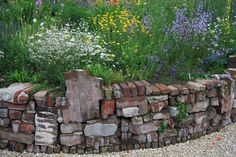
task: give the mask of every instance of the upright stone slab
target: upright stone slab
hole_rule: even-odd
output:
[[[98,118],[100,117],[99,100],[103,100],[102,84],[102,80],[98,78],[89,76],[90,75],[86,72],[82,70],[74,70],[65,74],[65,80],[67,88],[66,96],[67,100],[67,104],[65,108],[63,108],[64,123],[67,124],[70,122],[85,122],[92,119]]]
[[[230,57],[229,55],[228,66],[230,68],[236,68],[236,55],[231,55]]]

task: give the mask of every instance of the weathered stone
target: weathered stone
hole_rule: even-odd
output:
[[[34,86],[35,85],[33,85],[29,83],[14,83],[16,84],[11,84],[9,87],[5,88],[1,88],[0,91],[0,101],[3,101],[18,104],[24,104],[28,102],[29,96],[28,94],[31,92]]]
[[[118,108],[122,108],[133,107],[145,105],[147,104],[147,99],[146,101],[145,97],[139,97],[135,98],[123,98],[116,101],[116,107]]]
[[[115,104],[114,100],[104,100],[102,101],[102,105],[101,114],[103,119],[107,119],[109,117],[107,116],[114,115],[115,109]]]
[[[186,103],[190,104],[195,102],[195,94],[189,94],[185,97],[187,97]]]
[[[18,133],[19,132],[20,124],[21,126],[21,121],[19,120],[15,120],[11,122],[13,131],[14,133]]]
[[[68,133],[81,132],[83,130],[82,125],[81,123],[73,123],[75,124],[71,123],[69,124],[62,124],[60,125],[61,133],[65,133],[64,134]]]
[[[9,140],[14,140],[14,141],[26,144],[32,144],[34,141],[34,135],[30,134],[20,133],[14,133],[12,132],[8,129],[0,129],[0,139]]]
[[[168,86],[168,87],[170,90],[170,94],[171,96],[175,96],[179,94],[179,90],[175,87],[171,85]]]
[[[22,116],[22,121],[28,123],[34,124],[35,122],[35,114],[34,113],[30,113],[24,112]]]
[[[113,96],[113,90],[111,86],[110,85],[108,86],[104,86],[103,88],[104,92],[104,96],[106,100],[112,100]]]
[[[85,122],[92,119],[100,117],[99,100],[103,100],[102,81],[101,79],[89,76],[88,73],[82,70],[75,70],[65,74],[65,80],[67,88],[66,96],[68,105],[67,108],[62,109],[63,113],[64,121],[67,125],[70,121],[73,122]]]
[[[134,83],[137,87],[138,91],[138,95],[140,96],[144,96],[145,94],[145,84],[140,81],[134,81]]]
[[[177,107],[171,106],[169,108],[168,106],[168,110],[169,112],[171,117],[177,117],[177,116],[179,113],[179,111]]]
[[[84,140],[84,138],[82,134],[62,134],[61,133],[60,138],[61,145],[69,146],[73,146],[81,144]]]
[[[205,80],[200,79],[197,79],[196,82],[203,84],[206,86],[206,89],[211,89],[215,87],[219,87],[220,85],[220,81],[212,79],[212,80],[203,79]]]
[[[147,138],[146,135],[147,134],[140,134],[142,135],[138,135],[137,138],[136,138],[139,143],[146,143]]]
[[[187,95],[178,95],[176,99],[177,99],[177,102],[186,103],[187,97]]]
[[[23,123],[20,125],[20,131],[26,133],[30,133],[28,134],[34,133],[35,129],[35,126],[31,124]]]
[[[164,120],[165,119],[169,119],[170,118],[170,114],[167,112],[163,112],[165,113],[158,113],[154,114],[153,118],[154,120],[158,120],[163,119]]]
[[[70,147],[66,146],[62,146],[62,152],[65,153],[69,153]]]
[[[154,112],[159,112],[163,109],[167,107],[168,107],[168,101],[163,101],[158,103],[152,104],[151,104],[150,108],[151,106],[151,111]]]
[[[162,101],[168,100],[168,95],[162,95],[158,96],[152,96],[147,98],[147,100],[149,104],[153,104],[158,103]]]
[[[123,96],[126,97],[130,97],[131,96],[131,92],[129,86],[125,83],[121,83],[119,84],[122,89],[123,93]]]
[[[188,112],[191,113],[195,112],[206,111],[206,110],[209,105],[209,99],[204,100],[206,101],[199,102],[193,103],[195,104],[188,105]]]
[[[236,99],[234,99],[232,106],[233,109],[236,109]]]
[[[140,116],[136,117],[135,117],[131,119],[132,124],[135,125],[142,125],[143,123],[143,118]]]
[[[206,86],[200,83],[190,81],[186,83],[185,86],[189,88],[190,92],[193,93],[203,91],[206,89]]]
[[[216,88],[212,88],[214,89],[207,90],[207,97],[214,97],[218,96],[218,90]]]
[[[209,107],[207,110],[207,119],[210,120],[212,119],[217,115],[216,110],[214,107]]]
[[[129,82],[127,84],[130,89],[131,95],[133,97],[137,96],[138,94],[138,90],[134,84],[135,83]]]
[[[24,151],[25,147],[25,145],[20,143],[17,143],[15,146],[15,151],[18,152],[22,153]]]
[[[74,146],[70,148],[70,154],[76,154],[77,152],[77,148],[78,147]]]
[[[146,103],[139,105],[139,115],[144,115],[148,113],[150,109],[149,105]]]
[[[121,115],[124,117],[134,117],[139,115],[139,108],[137,107],[131,107],[127,108],[122,108]]]
[[[174,84],[173,86],[175,87],[179,90],[181,95],[189,94],[189,89],[186,87],[182,85],[178,84]]]
[[[8,118],[0,118],[0,126],[3,127],[8,127],[10,123],[10,119]]]
[[[198,112],[200,113],[195,113],[193,118],[194,118],[195,123],[198,124],[202,124],[204,119],[208,118],[207,117],[207,114],[204,112]]]
[[[13,110],[9,110],[9,118],[12,120],[20,120],[22,116],[22,111]]]
[[[160,126],[160,122],[158,121],[152,121],[154,122],[149,122],[142,125],[131,125],[130,130],[131,133],[136,134],[145,134],[150,132],[157,131]]]
[[[61,148],[60,145],[56,145],[58,146],[54,146],[53,149],[53,153],[55,153],[59,154],[61,152]]]
[[[230,55],[228,61],[228,67],[233,69],[236,68],[236,55]]]
[[[159,134],[159,139],[163,139],[169,137],[177,136],[177,130],[175,129],[168,129],[164,131],[164,133]]]
[[[85,136],[108,136],[115,135],[116,132],[118,127],[117,124],[117,119],[114,117],[110,117],[112,118],[108,120],[103,122],[91,124],[87,124],[85,127],[84,132]]]
[[[196,95],[195,101],[198,101],[196,102],[200,101],[204,101],[206,98],[206,93],[204,92],[197,92]]]
[[[54,150],[54,147],[52,146],[47,146],[47,150],[46,153],[48,154],[52,154]]]
[[[121,88],[118,84],[114,84],[112,85],[114,96],[117,100],[118,99],[122,97],[123,97],[123,93]]]
[[[216,115],[210,122],[212,126],[217,126],[222,118],[220,115]]]
[[[219,98],[217,97],[213,98],[210,98],[210,106],[219,106]]]
[[[15,149],[16,141],[12,140],[11,139],[8,143],[8,151],[15,151]]]
[[[0,108],[0,117],[5,118],[9,117],[8,116],[8,109],[6,108]]]

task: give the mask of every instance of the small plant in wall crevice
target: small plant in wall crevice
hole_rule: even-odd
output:
[[[161,121],[160,126],[157,131],[159,133],[164,133],[167,128],[167,123],[166,125],[163,121],[162,123]]]
[[[188,107],[186,103],[179,102],[176,106],[177,106],[178,112],[177,116],[176,117],[176,121],[179,125],[180,124],[186,120],[188,115],[187,111]]]

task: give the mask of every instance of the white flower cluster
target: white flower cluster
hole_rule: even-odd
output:
[[[99,37],[92,33],[88,32],[87,28],[82,28],[72,29],[70,25],[66,25],[66,26],[61,28],[51,27],[50,29],[46,29],[42,27],[39,31],[28,39],[28,51],[29,49],[31,59],[36,62],[47,61],[47,63],[51,63],[60,60],[65,60],[70,62],[77,61],[88,64],[91,63],[94,58],[100,59],[108,61],[112,61],[113,55],[109,54],[110,51],[104,48],[99,45]]]
[[[0,58],[3,58],[4,56],[4,52],[0,51]]]

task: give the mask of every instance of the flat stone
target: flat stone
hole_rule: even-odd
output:
[[[148,103],[151,104],[158,103],[162,101],[168,100],[168,95],[161,95],[159,96],[152,96],[147,98]]]
[[[23,123],[20,125],[20,131],[26,133],[30,134],[34,133],[35,129],[35,126],[31,124]]]
[[[61,133],[60,138],[61,145],[69,146],[73,146],[81,144],[84,140],[84,138],[82,134],[62,134]]]
[[[179,90],[181,95],[189,94],[189,89],[186,87],[182,85],[178,84],[174,84],[173,86],[175,87]]]
[[[84,131],[85,136],[108,136],[115,135],[116,132],[118,128],[117,121],[117,119],[112,117],[110,120],[103,121],[99,123],[89,124],[86,125]]]
[[[145,134],[150,132],[157,131],[160,126],[160,122],[158,121],[152,121],[154,122],[149,122],[142,125],[131,125],[130,130],[131,133],[136,134]]]
[[[159,112],[163,110],[163,109],[168,107],[168,101],[163,101],[158,103],[152,104],[150,105],[151,111],[154,112]]]
[[[8,103],[8,109],[11,110],[17,110],[24,111],[26,109],[26,105],[24,104],[19,104],[21,105],[17,104]]]
[[[61,133],[66,133],[64,134],[69,133],[79,132],[83,130],[82,125],[81,123],[77,123],[73,124],[74,123],[71,123],[67,124],[62,124],[60,125],[61,131]]]
[[[9,110],[9,118],[12,120],[21,120],[22,116],[22,111],[14,110]]]
[[[62,109],[64,121],[65,124],[68,124],[70,122],[85,122],[88,120],[94,119],[96,118],[100,118],[100,114],[99,101],[103,99],[102,80],[102,79],[90,76],[89,75],[88,73],[82,70],[74,70],[65,74],[65,80],[67,88],[66,97],[68,101],[66,102],[68,103],[67,107]]]
[[[126,117],[135,117],[139,115],[140,115],[139,112],[139,108],[137,107],[130,107],[128,108],[122,108],[121,115],[121,116]]]
[[[191,113],[195,112],[206,111],[206,110],[209,105],[209,99],[204,100],[206,101],[199,102],[193,103],[195,104],[188,105],[188,112]]]
[[[218,96],[218,90],[216,88],[212,88],[214,89],[207,90],[207,97],[214,97]]]
[[[160,90],[162,95],[163,94],[168,94],[172,91],[168,88],[169,87],[165,85],[160,83],[154,84],[158,87],[157,88],[161,89]]]
[[[13,83],[15,84],[11,84],[9,87],[5,88],[1,88],[0,91],[0,101],[3,101],[18,104],[24,104],[28,102],[29,96],[28,94],[32,91],[33,87],[35,87],[35,86],[29,83]]]
[[[204,101],[206,98],[206,93],[204,92],[199,92],[195,93],[196,97],[195,96],[195,101]]]
[[[167,112],[163,113],[158,113],[154,114],[153,118],[154,120],[158,120],[163,119],[161,120],[168,119],[170,118],[170,114]]]
[[[32,134],[18,133],[14,133],[8,129],[0,129],[0,138],[6,140],[13,140],[20,143],[28,144],[32,144],[34,141],[34,135]]]
[[[22,121],[28,123],[34,124],[35,122],[35,113],[30,113],[24,112],[22,116]]]
[[[34,94],[34,99],[37,101],[41,101],[46,100],[49,93],[47,92],[49,91],[40,91]]]
[[[140,116],[136,117],[135,117],[131,119],[132,124],[137,125],[142,125],[143,123],[143,118]]]
[[[234,99],[232,106],[233,109],[236,109],[236,99]]]
[[[185,86],[189,88],[190,92],[193,93],[203,91],[206,89],[206,86],[203,84],[196,82],[195,82],[190,81],[186,83]]]

